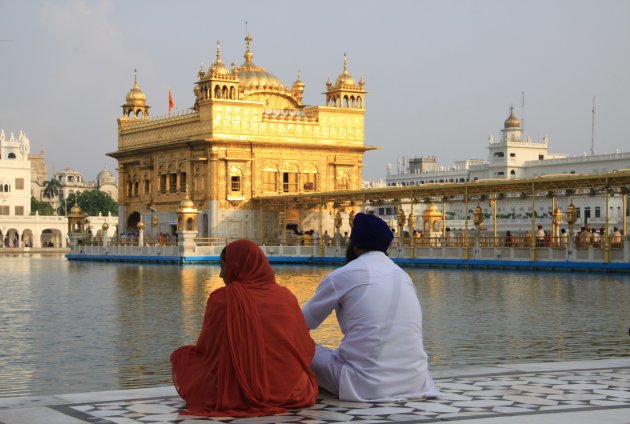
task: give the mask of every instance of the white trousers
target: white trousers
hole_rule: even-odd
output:
[[[311,369],[314,373],[317,379],[319,386],[334,395],[339,397],[339,384],[340,376],[343,365],[342,361],[336,356],[335,351],[320,345],[316,344],[316,349],[315,354],[311,363]]]

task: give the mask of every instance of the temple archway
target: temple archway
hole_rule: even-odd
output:
[[[141,216],[139,212],[135,211],[129,217],[127,221],[127,228],[137,228],[137,225],[141,218]]]

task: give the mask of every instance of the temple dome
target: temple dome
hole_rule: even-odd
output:
[[[78,204],[79,203],[75,203],[73,207],[71,209],[71,214],[76,215],[84,213]]]
[[[146,101],[146,96],[140,88],[136,79],[133,86],[127,94],[126,99],[127,104],[134,105],[144,105]]]
[[[237,74],[240,81],[241,85],[248,87],[257,86],[279,87],[283,87],[282,81],[272,74],[268,72],[263,68],[244,68],[240,67]]]
[[[336,86],[347,85],[352,85],[352,86],[356,85],[356,82],[349,72],[347,62],[347,57],[345,53],[344,56],[344,68],[342,72],[337,79],[335,84]]]
[[[259,67],[252,61],[253,57],[250,44],[252,38],[249,34],[245,37],[246,45],[246,53],[244,54],[245,62],[238,68],[237,75],[240,81],[240,86],[247,87],[266,86],[269,88],[283,88],[284,86],[281,80],[274,75],[266,71],[266,69]]]
[[[186,197],[180,202],[178,211],[181,212],[197,212],[197,210],[194,205],[194,203],[186,194]]]
[[[504,124],[504,128],[520,128],[521,124],[520,121],[515,115],[513,111],[513,108],[511,108],[511,112],[509,117],[505,120]]]
[[[111,171],[110,172],[108,169],[104,169],[98,173],[97,176],[97,182],[102,185],[102,184],[107,183],[111,183],[115,182],[115,178]]]
[[[216,59],[208,70],[208,75],[215,77],[228,76],[230,72],[227,67],[222,61],[221,58],[220,44],[217,40],[217,48]]]

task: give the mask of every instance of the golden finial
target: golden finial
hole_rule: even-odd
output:
[[[134,85],[138,84],[137,83],[137,70],[138,69],[134,68]]]
[[[245,59],[247,64],[251,64],[252,62],[253,55],[251,51],[251,46],[250,44],[253,39],[249,33],[248,32],[245,38],[246,44],[246,54],[245,52],[244,57]]]
[[[217,63],[220,63],[221,61],[221,57],[220,42],[218,39],[216,45],[217,46],[217,50],[216,57]]]

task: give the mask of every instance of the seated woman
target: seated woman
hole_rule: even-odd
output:
[[[247,240],[238,240],[227,245],[220,254],[221,274],[226,286],[216,290],[209,296],[201,331],[196,345],[182,346],[171,354],[173,380],[177,391],[186,402],[188,408],[182,414],[212,416],[257,416],[284,413],[288,409],[306,407],[314,404],[318,393],[318,384],[310,368],[315,348],[296,298],[288,289],[277,284],[272,270],[265,255],[255,243]]]

